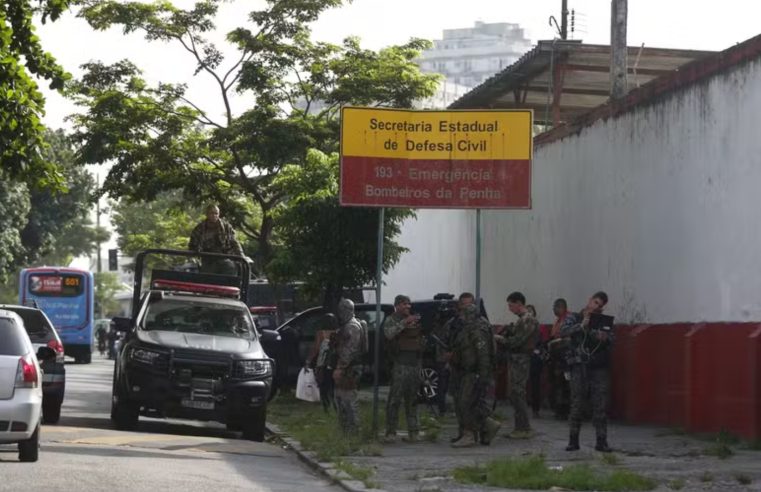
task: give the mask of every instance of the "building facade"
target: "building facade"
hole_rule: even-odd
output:
[[[443,39],[434,41],[434,48],[424,52],[419,64],[423,72],[442,74],[452,83],[472,88],[477,86],[500,71],[511,65],[532,48],[532,44],[519,24],[507,23],[485,23],[478,20],[473,27],[444,30]]]

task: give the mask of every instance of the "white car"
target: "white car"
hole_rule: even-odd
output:
[[[18,443],[19,457],[20,462],[37,462],[39,454],[40,428],[42,401],[42,373],[38,360],[38,356],[45,358],[52,349],[42,346],[37,354],[20,317],[11,311],[0,310],[0,445]]]

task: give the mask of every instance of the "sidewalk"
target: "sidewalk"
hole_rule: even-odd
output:
[[[614,451],[614,457],[603,460],[603,454],[594,451],[594,428],[587,422],[582,429],[582,449],[574,453],[565,452],[568,436],[568,423],[555,421],[546,410],[539,420],[531,420],[536,434],[531,441],[515,441],[502,437],[511,427],[512,410],[501,405],[495,413],[504,421],[502,429],[492,445],[465,449],[452,449],[448,441],[456,434],[456,426],[450,423],[443,428],[437,442],[382,444],[382,456],[350,456],[343,459],[357,467],[375,471],[372,481],[378,489],[390,492],[404,492],[433,491],[452,492],[499,489],[482,486],[459,484],[451,478],[454,470],[459,467],[483,464],[498,458],[518,458],[541,453],[549,466],[565,466],[585,463],[603,471],[628,470],[653,478],[658,484],[656,490],[761,490],[761,452],[752,450],[742,444],[720,445],[714,440],[684,436],[675,430],[613,424],[609,425],[609,442]],[[372,402],[372,391],[361,391],[361,400]],[[725,453],[731,448],[732,456],[722,459],[714,455]],[[424,406],[419,406],[420,415],[428,414],[429,410]],[[381,400],[385,400],[385,391],[381,391]]]

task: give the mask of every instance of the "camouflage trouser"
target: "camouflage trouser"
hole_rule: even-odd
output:
[[[527,354],[510,354],[509,371],[510,402],[513,407],[515,415],[515,431],[530,431],[530,427],[527,404],[527,397],[526,390],[530,367],[530,356]]]
[[[357,389],[348,390],[336,388],[334,391],[334,397],[338,415],[338,421],[339,429],[346,433],[355,433],[360,431],[360,421],[358,400]]]
[[[478,432],[482,430],[486,419],[490,415],[491,410],[486,403],[485,393],[487,389],[478,379],[477,375],[473,373],[460,374],[459,395],[458,419],[464,431]]]
[[[553,410],[557,418],[567,418],[569,413],[570,394],[569,383],[565,378],[566,365],[558,361],[552,360],[549,365],[550,400]]]
[[[584,407],[584,402],[588,397],[592,410],[592,419],[598,439],[607,439],[607,422],[606,418],[608,398],[609,376],[607,368],[590,368],[579,364],[571,366],[571,379],[570,383],[571,395],[570,425],[571,433],[579,433],[583,419]]]
[[[454,408],[458,424],[460,431],[463,427],[461,408],[461,376],[459,370],[456,369],[450,366],[449,386],[451,395],[453,399]]]
[[[237,266],[232,260],[226,259],[214,259],[214,260],[207,258],[208,259],[202,260],[201,273],[209,273],[223,275],[234,276],[238,276]]]
[[[420,365],[411,365],[395,363],[392,370],[392,378],[390,390],[387,403],[386,416],[386,435],[395,434],[398,425],[399,415],[399,409],[402,403],[404,403],[408,434],[417,434],[419,431],[419,425],[417,413],[418,399],[418,394],[421,382],[421,369]]]

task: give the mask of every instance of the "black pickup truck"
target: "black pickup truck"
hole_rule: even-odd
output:
[[[274,362],[263,350],[261,343],[267,336],[277,340],[277,333],[264,330],[257,332],[249,309],[245,302],[250,268],[243,257],[152,249],[140,253],[136,260],[133,312],[130,318],[114,318],[111,323],[115,329],[126,334],[119,348],[113,379],[111,419],[119,429],[128,430],[136,425],[140,416],[175,418],[225,423],[230,430],[242,430],[244,440],[264,441],[266,409],[275,369]],[[140,292],[146,257],[150,255],[198,256],[216,261],[223,259],[231,260],[238,266],[239,276],[152,269],[149,289]]]

